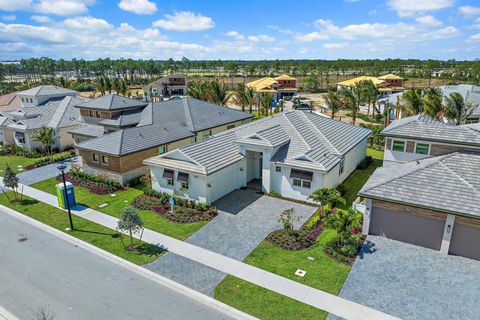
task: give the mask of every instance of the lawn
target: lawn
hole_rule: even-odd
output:
[[[350,266],[336,261],[327,256],[323,250],[328,241],[336,235],[336,231],[331,229],[325,229],[318,238],[315,244],[307,249],[298,251],[287,251],[274,246],[265,240],[245,259],[246,263],[315,288],[334,294],[338,294],[350,271]],[[304,304],[228,275],[215,289],[215,298],[241,310],[262,319],[324,319],[327,313]],[[368,148],[367,155],[374,157],[374,161],[366,170],[356,170],[345,182],[347,203],[345,207],[350,207],[360,189],[365,183],[376,168],[382,165],[383,152]],[[293,275],[298,268],[308,272],[304,278]],[[313,261],[308,260],[307,257],[314,257]]]
[[[143,193],[140,187],[130,187],[123,191],[116,192],[116,197],[112,197],[110,194],[104,195],[98,195],[90,193],[87,189],[80,187],[75,187],[75,194],[77,203],[118,218],[121,214],[123,208],[129,205],[132,200],[137,196]],[[173,237],[180,240],[184,240],[201,228],[208,222],[200,222],[188,224],[177,224],[170,221],[151,211],[145,210],[139,210],[140,214],[144,223],[145,228]],[[31,185],[35,188],[55,195],[55,186],[58,182],[54,177]],[[106,207],[100,208],[98,206],[104,203],[108,203]]]
[[[20,173],[26,171],[23,168],[34,163],[37,159],[24,157],[25,156],[0,156],[0,176],[3,176],[5,168],[7,164],[17,173]],[[18,167],[20,164],[21,168]],[[23,169],[24,170],[19,170],[19,169]]]
[[[69,225],[67,213],[64,211],[33,199],[23,196],[22,202],[18,203],[12,203],[7,199],[5,195],[0,195],[0,204],[5,206],[68,234],[133,263],[139,265],[144,265],[157,259],[162,254],[162,250],[151,244],[142,243],[139,250],[134,252],[125,250],[118,232],[79,217],[73,216],[75,230],[71,231],[65,231],[65,228]],[[128,244],[128,238],[124,235],[123,240]],[[12,198],[13,194],[9,191],[8,195]]]

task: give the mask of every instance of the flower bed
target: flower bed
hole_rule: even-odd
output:
[[[146,210],[150,210],[175,223],[184,224],[212,220],[217,214],[217,210],[211,207],[207,204],[199,203],[175,197],[175,201],[174,212],[171,212],[171,209],[168,200],[170,198],[161,193],[157,197],[145,194],[136,197],[131,204],[138,209]]]
[[[325,246],[324,251],[328,256],[337,261],[343,263],[347,264],[352,265],[361,249],[366,237],[360,234],[355,234],[348,238],[342,245],[339,239],[340,236],[338,235],[334,238]]]
[[[302,230],[280,229],[272,232],[267,236],[266,240],[275,246],[279,247],[285,250],[296,251],[305,249],[309,247],[314,243],[307,237],[308,231]]]
[[[94,175],[76,170],[72,170],[65,174],[65,179],[69,182],[76,186],[84,187],[91,193],[99,195],[103,195],[115,192],[124,189],[119,183],[113,180],[106,179],[105,177]],[[63,182],[62,177],[60,174],[56,179],[60,182]]]

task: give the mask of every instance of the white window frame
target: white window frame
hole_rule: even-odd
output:
[[[101,162],[101,163],[105,165],[109,165],[109,160],[108,156],[104,155],[102,155],[100,156]],[[106,158],[106,162],[105,160]]]
[[[397,139],[392,139],[392,147],[391,151],[398,152],[405,152],[406,148],[406,146],[407,142],[405,140]],[[403,151],[395,150],[394,149],[394,145],[396,141],[399,142],[403,142]]]
[[[168,147],[167,145],[163,145],[159,147],[159,152],[160,156],[162,154],[164,154],[168,152]],[[163,152],[161,151],[163,147],[163,150],[164,148]]]
[[[209,131],[204,131],[203,134],[203,139],[207,139],[208,137],[212,136],[212,130],[207,130]]]
[[[415,147],[414,152],[415,154],[424,155],[430,155],[431,146],[432,145],[428,143],[416,142],[415,143]],[[419,144],[428,145],[428,150],[426,154],[418,153],[417,152],[417,145]]]
[[[292,181],[292,185],[296,187],[299,187],[305,189],[311,189],[311,181],[299,179],[293,178]],[[297,183],[299,184],[296,184]]]
[[[275,169],[276,172],[281,173],[282,171],[282,167],[280,166],[276,166]]]
[[[167,179],[167,186],[174,186],[175,185],[174,180],[175,179],[171,179],[167,178],[166,181]]]
[[[345,159],[343,156],[339,164],[339,175],[343,174],[344,170],[345,163]]]
[[[92,162],[97,163],[101,162],[100,161],[100,158],[98,153],[94,153],[90,154],[92,155]],[[95,156],[97,159],[98,160],[95,160]]]

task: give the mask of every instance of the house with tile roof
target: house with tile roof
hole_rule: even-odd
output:
[[[273,94],[274,101],[278,101],[280,99],[286,100],[290,100],[296,94],[298,90],[296,87],[296,78],[286,75],[282,75],[275,78],[270,77],[266,77],[247,83],[246,86],[254,89],[256,93],[263,93],[268,92]]]
[[[96,173],[103,173],[123,183],[142,175],[148,170],[142,162],[148,158],[171,151],[196,141],[201,141],[212,135],[238,126],[244,123],[251,121],[252,115],[189,97],[152,103],[148,103],[119,96],[104,96],[76,106],[85,120],[85,124],[71,131],[77,143],[75,147],[82,160],[82,166],[85,171]]]
[[[283,196],[306,201],[314,189],[325,187],[335,187],[349,176],[365,157],[367,142],[370,130],[311,113],[305,113],[301,111],[291,111],[280,113],[215,135],[207,139],[143,161],[150,169],[152,180],[152,187],[156,190],[178,195],[198,201],[212,202],[236,189],[248,186],[254,187],[259,186],[259,190],[265,192],[276,192]]]
[[[404,91],[403,83],[404,79],[396,75],[392,74],[388,74],[380,77],[365,76],[361,76],[350,79],[337,83],[337,90],[346,89],[350,89],[360,82],[365,80],[372,81],[377,88],[380,97],[384,97],[392,94]]]
[[[186,95],[188,90],[188,83],[187,76],[179,74],[171,74],[153,82],[144,87],[144,92],[146,96],[150,95],[159,97],[160,96],[166,97],[174,95]]]
[[[436,120],[424,115],[418,115],[393,121],[390,125],[385,128],[381,133],[385,138],[384,166],[388,166],[400,163],[417,160],[429,157],[443,155],[457,151],[464,150],[475,150],[480,151],[480,124],[460,125],[456,126],[442,121]]]
[[[21,100],[21,105],[17,110],[0,112],[0,138],[3,143],[7,145],[17,145],[26,149],[32,150],[41,148],[41,144],[33,138],[37,130],[44,126],[53,129],[55,145],[57,149],[61,150],[73,146],[74,142],[69,131],[74,128],[80,126],[82,120],[79,112],[74,106],[85,101],[85,99],[77,96],[78,92],[54,86],[46,85],[48,86],[40,86],[27,90],[16,93],[16,97]]]
[[[21,101],[20,97],[16,95],[16,92],[10,92],[12,93],[5,94],[0,96],[0,112],[4,112],[13,111],[20,109],[21,105]]]
[[[363,203],[355,206],[364,212],[363,233],[377,235],[441,251],[441,253],[459,255],[480,260],[480,205],[480,177],[478,173],[480,169],[480,124],[452,125],[421,115],[393,121],[382,133],[385,138],[384,166],[377,169],[358,194],[365,199]]]

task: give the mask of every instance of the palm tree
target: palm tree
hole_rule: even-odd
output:
[[[374,104],[376,103],[378,94],[377,93],[377,89],[374,83],[370,80],[363,80],[359,82],[359,85],[361,89],[361,96],[362,94],[361,100],[362,100],[368,104],[367,116],[368,115],[370,115],[370,110],[372,102]],[[374,115],[374,110],[371,114]]]
[[[40,128],[33,134],[32,139],[41,143],[44,150],[45,154],[53,156],[52,148],[55,142],[54,139],[53,135],[54,131],[53,128],[43,126]]]
[[[235,104],[241,107],[243,113],[247,104],[246,89],[246,87],[244,83],[239,83],[233,95],[232,99]]]
[[[269,92],[262,92],[260,96],[260,109],[258,110],[259,116],[259,118],[261,114],[264,114],[266,116],[267,116],[271,113],[273,98],[273,93]]]
[[[224,83],[220,83],[217,81],[212,81],[209,86],[210,88],[209,93],[211,101],[212,102],[223,106],[227,106],[228,101],[229,101],[233,94],[233,93],[229,92],[228,88],[227,87]]]
[[[338,92],[341,97],[342,103],[350,112],[352,119],[352,124],[354,124],[355,125],[358,112],[361,99],[361,88],[358,84],[356,85],[350,89],[342,89]]]
[[[343,106],[341,96],[337,92],[329,91],[325,97],[325,100],[331,112],[331,118],[334,119],[336,113],[341,110],[342,106]]]
[[[327,188],[323,188],[317,189],[313,191],[309,198],[321,203],[323,205],[328,205],[332,207],[336,207],[337,203],[345,204],[346,200],[342,197],[340,192],[335,188]]]
[[[450,95],[445,97],[444,114],[446,118],[454,121],[456,125],[458,125],[465,121],[472,113],[474,109],[478,107],[478,105],[474,105],[471,101],[466,102],[461,94],[457,92],[452,92]]]
[[[102,96],[105,95],[106,90],[105,81],[104,77],[100,77],[97,81],[96,86],[97,91],[101,91],[100,92]]]
[[[252,111],[252,105],[254,105],[255,101],[255,91],[254,89],[250,87],[246,87],[245,93],[246,103],[249,108],[249,112],[251,115]]]
[[[443,95],[441,89],[437,88],[429,88],[425,90],[422,100],[424,105],[423,112],[433,118],[440,118],[442,114],[443,109],[442,104],[442,99]]]
[[[422,93],[421,89],[411,89],[406,91],[405,91],[401,98],[405,103],[403,106],[404,110],[407,114],[414,115],[418,115],[422,113],[424,108],[424,104],[422,98]]]

